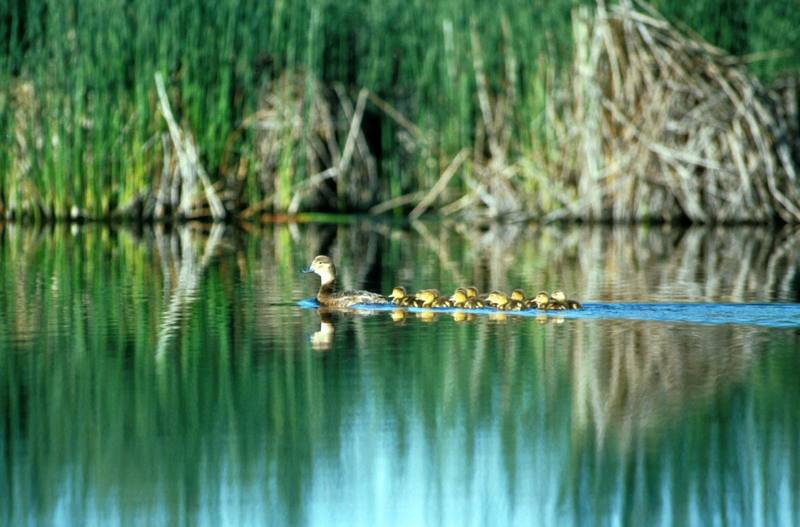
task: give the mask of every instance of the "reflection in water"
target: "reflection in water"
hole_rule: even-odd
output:
[[[141,524],[145,525],[300,524],[488,524],[798,524],[800,517],[800,421],[795,402],[800,394],[798,329],[593,318],[507,316],[503,324],[472,313],[440,313],[431,321],[390,311],[373,316],[299,309],[294,302],[314,294],[297,270],[314,254],[329,253],[338,261],[344,287],[387,291],[399,282],[413,289],[434,285],[445,291],[473,281],[483,288],[558,286],[595,301],[797,301],[797,235],[788,231],[771,237],[766,231],[518,228],[472,233],[428,224],[424,235],[383,226],[360,228],[314,226],[270,227],[254,236],[231,228],[206,235],[189,228],[168,232],[113,230],[90,227],[49,232],[5,226],[0,240],[0,522],[9,525]]]

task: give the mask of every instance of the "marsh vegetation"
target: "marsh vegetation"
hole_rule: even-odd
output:
[[[586,2],[562,0],[541,4],[511,1],[488,6],[480,2],[290,2],[115,2],[37,0],[0,5],[0,210],[8,218],[261,219],[277,213],[336,212],[461,215],[469,218],[736,221],[797,221],[798,100],[796,79],[800,41],[800,16],[790,0],[731,2]]]

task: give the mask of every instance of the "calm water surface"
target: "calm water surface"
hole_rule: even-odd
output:
[[[43,230],[0,225],[0,522],[11,525],[800,525],[800,231],[788,229],[543,228],[511,226],[472,231],[453,224],[418,224],[409,228],[365,224],[351,226],[285,225],[245,230],[228,227],[141,231],[90,227]],[[533,291],[558,287],[591,305],[577,317],[476,317],[322,313],[297,303],[314,295],[317,279],[297,272],[317,253],[330,253],[338,264],[343,285],[388,292],[394,284],[450,290],[458,285]]]

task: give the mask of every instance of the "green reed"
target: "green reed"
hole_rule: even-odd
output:
[[[194,133],[202,161],[215,181],[225,180],[235,191],[240,184],[234,175],[241,160],[250,169],[244,183],[244,205],[264,198],[261,184],[253,179],[252,135],[242,122],[258,108],[264,86],[287,71],[299,71],[327,85],[340,82],[354,93],[363,86],[385,99],[431,136],[441,159],[450,159],[461,147],[474,144],[479,117],[470,36],[471,23],[480,36],[491,95],[516,92],[509,124],[518,148],[548,151],[547,123],[543,113],[549,89],[545,69],[564,71],[569,64],[571,10],[580,0],[483,2],[447,0],[440,2],[404,1],[310,0],[263,2],[252,0],[157,1],[37,0],[0,5],[0,174],[0,206],[43,216],[66,216],[74,206],[89,217],[108,216],[156,190],[163,157],[158,133],[166,129],[155,102],[153,75],[164,72],[178,120]],[[657,0],[655,6],[692,27],[712,41],[736,53],[789,49],[788,54],[755,64],[754,69],[768,77],[799,63],[800,17],[791,0],[733,2]],[[420,166],[409,172],[396,124],[372,108],[368,109],[379,120],[381,167],[387,175],[375,190],[376,201],[431,186],[442,167]],[[302,166],[280,170],[283,188],[308,176]],[[510,55],[517,61],[511,79],[506,69]],[[26,141],[26,147],[15,147],[17,134]],[[463,191],[466,187],[456,179],[452,188]],[[31,164],[24,170],[13,159]]]

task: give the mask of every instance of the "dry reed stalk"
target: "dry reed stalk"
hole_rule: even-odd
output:
[[[175,121],[166,91],[162,74],[158,71],[155,75],[155,81],[161,113],[167,123],[170,136],[175,154],[177,158],[177,167],[172,176],[173,182],[180,181],[180,200],[178,206],[178,212],[184,217],[191,217],[194,213],[196,194],[197,180],[199,179],[203,187],[212,218],[216,221],[223,221],[227,213],[199,159],[191,132],[182,130]]]
[[[370,94],[367,90],[360,90],[354,107],[343,87],[337,86],[330,91],[298,74],[288,73],[266,88],[259,110],[245,121],[244,126],[256,130],[255,153],[259,183],[265,198],[247,209],[244,214],[249,217],[265,209],[295,213],[304,208],[343,206],[353,209],[365,209],[372,205],[378,178],[376,161],[370,151],[361,126]],[[335,190],[324,183],[335,179]],[[340,109],[334,109],[329,101],[337,101]]]
[[[456,174],[458,170],[466,159],[469,153],[468,149],[464,148],[457,154],[441,175],[439,179],[430,190],[419,202],[416,206],[409,214],[409,219],[414,220],[418,219],[434,202],[437,198],[447,186],[452,177]]]
[[[770,221],[778,217],[785,221],[800,222],[800,190],[797,179],[797,145],[789,143],[785,104],[775,93],[766,89],[746,71],[742,61],[730,56],[687,31],[680,31],[642,2],[623,2],[607,11],[601,2],[592,18],[585,9],[576,11],[573,20],[575,43],[575,71],[570,124],[580,131],[574,153],[577,158],[577,200],[569,208],[568,215],[587,219],[636,220],[652,218],[668,220],[684,217],[696,222]]]

